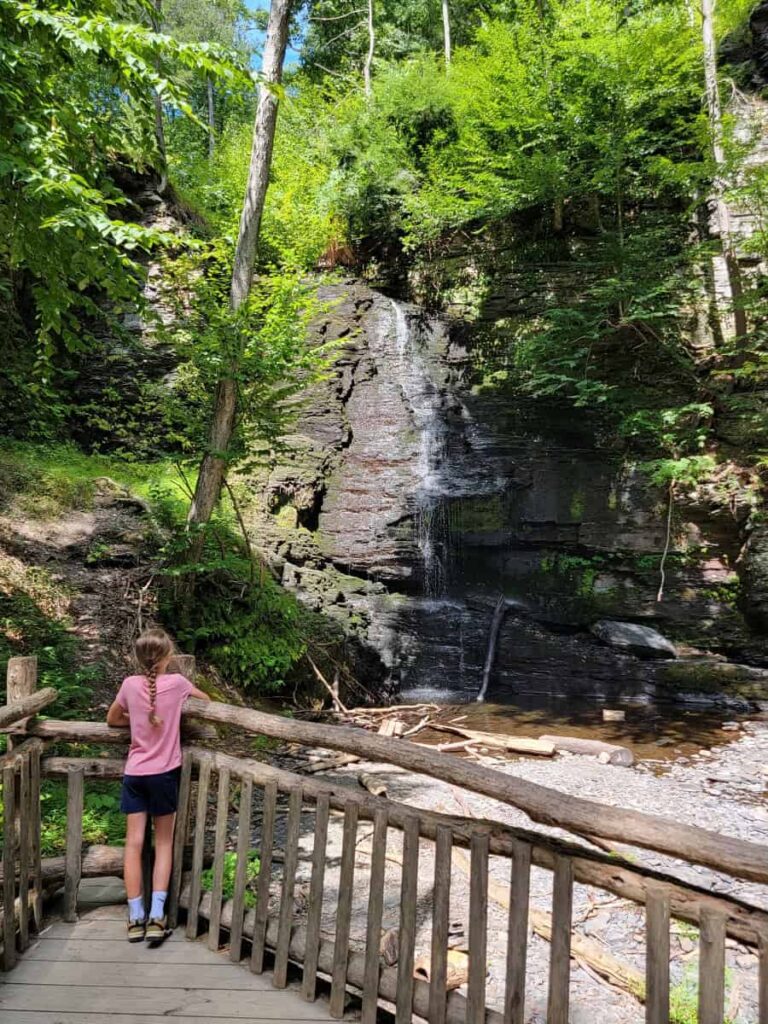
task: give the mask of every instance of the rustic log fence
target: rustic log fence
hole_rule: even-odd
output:
[[[168,913],[174,926],[183,918],[188,939],[207,931],[207,945],[218,950],[226,932],[230,958],[261,974],[269,965],[275,987],[287,986],[290,962],[302,967],[301,991],[307,1000],[315,1000],[320,976],[330,985],[329,1015],[342,1018],[350,991],[360,997],[363,1024],[374,1024],[381,1000],[390,1005],[399,1024],[418,1016],[434,1024],[521,1024],[526,1018],[525,994],[530,930],[547,936],[549,943],[547,1024],[566,1024],[569,1017],[572,957],[583,958],[608,979],[618,972],[615,961],[575,932],[572,919],[575,883],[614,893],[645,909],[645,969],[633,993],[644,1002],[647,1024],[670,1022],[670,925],[674,917],[699,927],[699,1024],[724,1024],[725,946],[730,937],[759,954],[759,1024],[768,1024],[768,914],[760,908],[583,846],[496,822],[427,811],[338,782],[294,774],[251,759],[235,757],[201,745],[200,727],[185,739]],[[50,741],[125,745],[126,732],[96,723],[26,719],[52,702],[49,690],[35,691],[34,659],[12,659],[8,675],[24,685],[9,686],[8,703],[0,711],[10,750],[0,760],[3,783],[3,970],[9,970],[28,945],[30,928],[40,928],[44,893],[62,887],[64,917],[75,919],[80,877],[119,871],[119,850],[82,847],[83,793],[89,779],[119,778],[124,760],[116,757],[41,756]],[[185,719],[222,723],[254,733],[340,750],[407,767],[523,807],[531,817],[580,832],[631,841],[748,879],[768,882],[768,861],[764,847],[656,818],[579,800],[440,754],[433,755],[402,740],[387,742],[358,730],[302,723],[227,705],[190,701]],[[503,996],[488,999],[489,892],[499,885],[489,876],[494,857],[510,863]],[[40,776],[68,779],[66,856],[40,858]],[[450,901],[456,870],[465,860],[469,879],[469,922],[464,991],[449,988]],[[552,877],[551,915],[530,906],[531,869],[545,869]],[[387,961],[380,946],[385,906],[397,913],[397,952],[394,965]],[[355,894],[365,889],[364,940],[353,936]],[[373,825],[364,873],[360,865],[360,831]],[[231,896],[225,897],[226,856],[235,857]],[[300,862],[309,864],[305,900],[297,883]],[[253,846],[261,862],[255,883],[247,875]],[[211,887],[203,887],[203,868],[212,865]],[[419,921],[426,895],[431,922]],[[228,849],[236,815],[236,849]],[[424,893],[424,867],[429,875],[429,894]],[[427,953],[418,940],[429,933]]]

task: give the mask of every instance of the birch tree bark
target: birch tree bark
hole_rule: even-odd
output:
[[[721,104],[717,71],[717,58],[714,25],[714,0],[701,0],[701,14],[704,70],[707,104],[716,174],[714,185],[717,221],[733,306],[734,327],[737,337],[745,334],[747,329],[745,311],[739,306],[743,295],[740,270],[738,263],[727,204],[724,196],[725,184],[723,177],[725,166],[725,154]]]
[[[375,48],[374,4],[374,0],[368,0],[368,26],[369,46],[364,65],[363,73],[364,77],[364,87],[366,96],[370,96],[372,89],[372,65]]]
[[[280,84],[287,42],[291,0],[272,0],[262,64],[263,83],[260,88],[254,127],[249,173],[234,259],[230,295],[230,308],[236,312],[247,300],[250,293],[261,220],[266,196],[278,110],[278,96],[270,86]],[[240,354],[234,351],[217,386],[207,453],[202,460],[194,496],[188,516],[189,526],[207,524],[218,501],[226,472],[229,448],[236,422],[238,399],[237,375],[239,370]],[[202,535],[193,541],[192,554],[202,549]]]
[[[451,59],[451,32],[450,19],[449,0],[442,0],[442,10],[444,49],[446,69],[450,69]]]
[[[208,77],[206,81],[207,95],[208,131],[208,149],[209,159],[213,159],[215,148],[215,117],[214,90],[212,78]]]
[[[167,154],[164,127],[162,100],[157,91],[153,90],[152,95],[155,117],[155,134],[160,162],[160,177],[159,192],[161,196],[166,190],[168,181],[167,174]],[[162,0],[153,0],[151,16],[151,25],[153,32],[160,33],[162,26]]]

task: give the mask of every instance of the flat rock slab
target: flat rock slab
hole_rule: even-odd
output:
[[[126,942],[123,907],[104,907],[87,911],[75,925],[57,921],[44,930],[13,971],[0,978],[0,1018],[4,1024],[31,1024],[98,1024],[107,1019],[113,1024],[150,1024],[170,1020],[188,1024],[210,1021],[226,1024],[272,1021],[328,1021],[328,1006],[321,1000],[308,1004],[294,989],[275,990],[270,974],[254,975],[243,965],[232,964],[223,953],[212,952],[200,942],[187,941],[178,930],[158,949]]]

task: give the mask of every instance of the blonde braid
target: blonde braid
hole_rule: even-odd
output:
[[[151,725],[156,727],[162,725],[162,719],[159,718],[156,712],[157,698],[157,665],[153,665],[147,672],[147,677],[149,693],[150,709],[148,718]]]

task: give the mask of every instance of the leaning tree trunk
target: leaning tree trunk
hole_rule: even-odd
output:
[[[167,154],[164,127],[162,100],[157,91],[153,90],[152,95],[155,117],[155,135],[160,165],[159,171],[160,175],[159,193],[162,195],[166,190],[168,181],[167,174]],[[162,0],[153,0],[151,16],[151,25],[153,32],[160,33],[162,24]]]
[[[278,109],[278,97],[271,87],[281,81],[289,24],[290,0],[272,0],[262,64],[263,83],[260,89],[254,128],[249,174],[234,258],[229,307],[235,311],[247,301],[251,288],[260,225],[267,189]],[[219,498],[226,470],[228,454],[237,416],[237,377],[239,370],[240,352],[234,351],[217,385],[208,449],[202,461],[194,496],[188,516],[189,526],[202,526],[208,523]],[[202,548],[202,534],[193,539],[192,556],[198,555]]]
[[[209,76],[206,80],[207,100],[208,126],[208,151],[209,159],[213,159],[215,148],[215,117],[214,88],[212,79]]]
[[[701,0],[703,56],[707,104],[716,174],[714,185],[718,227],[733,305],[734,328],[737,336],[745,335],[747,327],[745,311],[741,307],[742,292],[741,277],[730,220],[730,214],[724,197],[725,183],[723,179],[725,160],[722,113],[717,72],[717,58],[714,28],[714,0]]]
[[[363,69],[365,94],[370,97],[372,90],[372,65],[375,48],[374,4],[372,0],[368,0],[368,26],[369,46]]]
[[[450,19],[449,0],[442,0],[442,14],[443,26],[444,50],[446,69],[450,68],[451,60],[451,34]]]

